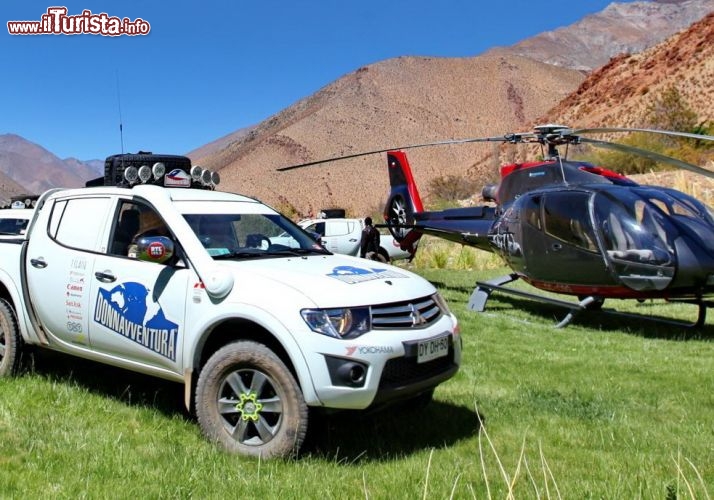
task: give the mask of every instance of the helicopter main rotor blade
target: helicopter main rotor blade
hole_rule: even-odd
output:
[[[487,137],[449,140],[427,143],[388,148],[363,152],[324,159],[278,168],[277,171],[286,171],[299,168],[317,165],[330,162],[359,157],[374,154],[382,153],[390,151],[406,149],[411,149],[423,147],[481,142],[517,142],[522,134],[509,134],[499,137]]]
[[[575,135],[591,133],[609,133],[632,132],[637,132],[658,134],[670,136],[696,139],[714,141],[714,136],[704,135],[690,133],[644,128],[583,128],[581,129],[564,129],[558,132],[564,135]]]
[[[658,162],[666,163],[674,166],[683,169],[702,175],[709,177],[714,178],[714,172],[703,168],[674,158],[650,151],[630,146],[599,140],[585,138],[581,137],[580,142],[587,143],[600,147],[638,155],[652,160]]]

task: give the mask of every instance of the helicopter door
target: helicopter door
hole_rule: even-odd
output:
[[[604,247],[604,252],[613,276],[619,282],[637,291],[662,290],[668,286],[674,275],[676,260],[672,249],[668,247],[666,232],[655,216],[656,208],[643,199],[631,193],[622,194],[616,199],[607,193],[600,193],[594,198],[595,213]]]
[[[611,281],[610,277],[598,247],[589,208],[591,193],[582,191],[555,191],[533,197],[533,203],[539,202],[540,210],[529,215],[528,205],[525,212],[526,218],[523,239],[531,247],[527,253],[527,275],[534,280],[566,284],[595,285]]]

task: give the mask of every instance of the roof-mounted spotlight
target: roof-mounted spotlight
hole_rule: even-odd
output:
[[[155,180],[157,180],[161,178],[165,175],[166,167],[165,169],[165,164],[161,162],[156,162],[152,167],[152,173]]]
[[[218,186],[216,185],[220,184],[220,176],[218,172],[211,172],[211,182],[213,186]]]
[[[124,179],[131,185],[136,183],[138,179],[138,170],[135,166],[130,166],[124,169]]]
[[[207,186],[211,185],[212,174],[210,170],[206,169],[204,169],[201,173],[201,180],[200,178],[201,183],[205,186]]]
[[[201,180],[203,171],[204,169],[198,165],[194,165],[190,170],[190,174],[193,180],[197,182]]]
[[[143,165],[139,168],[138,173],[139,180],[143,183],[146,183],[152,176],[152,172],[151,168],[147,165]]]

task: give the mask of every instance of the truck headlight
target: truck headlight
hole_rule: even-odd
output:
[[[371,325],[369,308],[365,307],[359,308],[342,308],[320,309],[305,309],[301,311],[302,317],[312,331],[336,338],[355,338],[365,333],[371,329]]]

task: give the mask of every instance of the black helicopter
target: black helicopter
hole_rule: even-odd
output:
[[[426,234],[499,254],[512,270],[508,275],[485,282],[478,282],[469,302],[469,309],[483,311],[490,293],[496,290],[567,307],[571,311],[557,326],[566,326],[578,312],[587,309],[599,309],[607,298],[643,300],[653,298],[692,303],[700,307],[695,325],[703,325],[710,296],[714,295],[714,211],[698,200],[674,189],[641,185],[621,174],[586,162],[569,160],[559,154],[558,147],[585,144],[632,153],[712,177],[714,172],[661,154],[611,142],[582,137],[590,133],[644,132],[713,141],[712,136],[648,129],[597,128],[575,129],[560,125],[549,124],[534,128],[534,132],[424,144],[355,154],[347,157],[386,152],[391,190],[384,211],[385,224],[403,249],[415,252],[417,241]],[[499,184],[484,187],[482,195],[489,205],[425,212],[404,149],[467,142],[536,143],[548,148],[545,160],[501,166]],[[504,286],[520,278],[541,290],[579,297],[577,302],[561,300]],[[327,162],[334,158],[285,168],[281,170]]]

